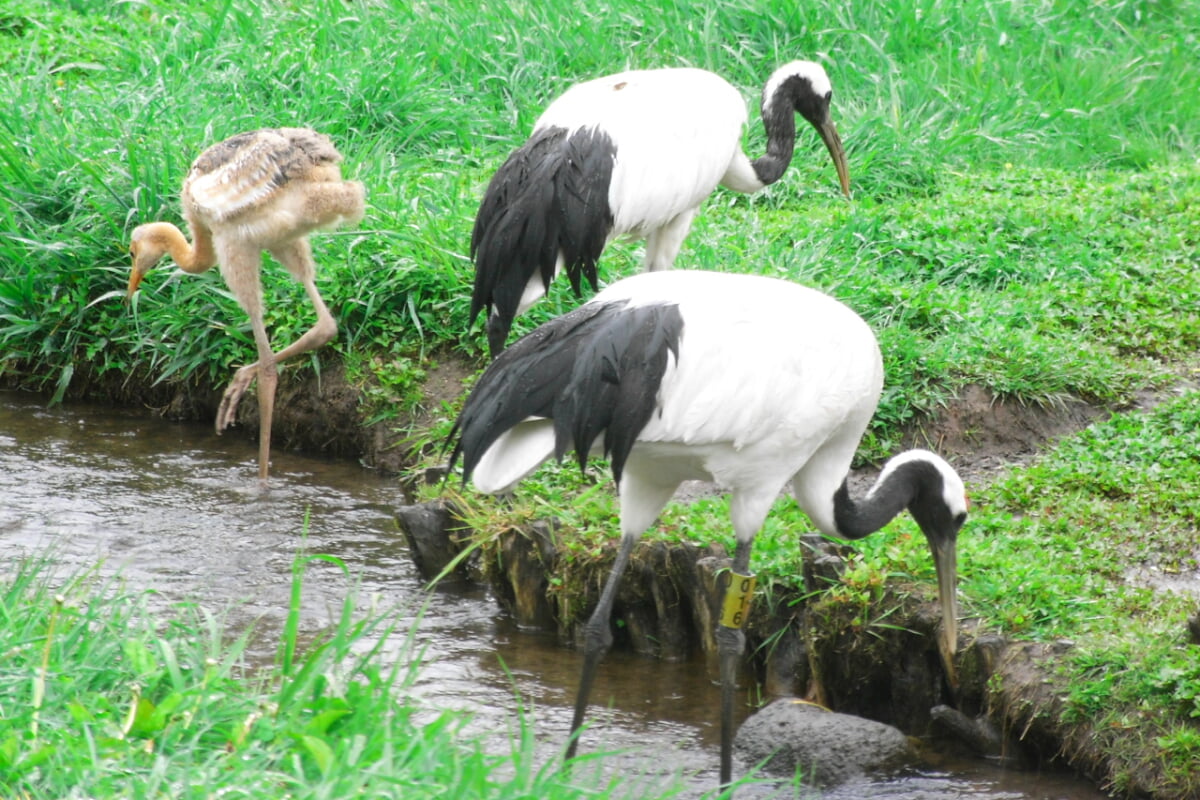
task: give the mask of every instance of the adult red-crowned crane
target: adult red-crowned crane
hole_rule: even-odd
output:
[[[614,283],[578,309],[546,323],[513,344],[491,363],[470,393],[452,432],[451,466],[462,456],[464,477],[484,492],[506,492],[546,460],[574,450],[582,467],[588,454],[597,450],[609,456],[619,495],[621,540],[615,563],[585,629],[583,665],[567,756],[573,757],[598,662],[611,643],[610,618],[618,585],[634,546],[684,479],[708,479],[728,489],[736,546],[718,632],[722,694],[721,783],[731,782],[732,713],[736,666],[745,643],[741,627],[753,582],[749,570],[752,543],[774,501],[787,487],[818,529],[831,536],[855,540],[878,530],[907,507],[928,540],[936,565],[942,617],[938,647],[950,682],[955,684],[956,620],[956,539],[968,508],[963,482],[950,465],[934,453],[912,449],[889,460],[865,497],[852,498],[846,478],[858,443],[877,406],[883,382],[882,358],[873,332],[853,311],[825,294],[786,281],[758,276],[681,270],[640,274]]]
[[[493,358],[503,348],[514,319],[547,292],[555,273],[565,270],[577,296],[584,278],[598,289],[596,264],[607,242],[623,233],[646,238],[645,271],[670,268],[702,202],[719,185],[740,192],[755,192],[778,180],[792,161],[796,136],[796,112],[815,127],[832,157],[843,193],[850,191],[845,152],[830,114],[831,84],[822,66],[810,61],[795,61],[778,68],[764,84],[760,110],[767,137],[767,154],[752,161],[740,148],[748,111],[740,93],[724,79],[703,69],[681,68],[629,71],[589,81],[570,88],[541,114],[527,143],[511,154],[490,181],[475,221],[470,248],[476,267],[470,321],[486,308],[489,347]]]
[[[257,348],[257,361],[239,369],[226,389],[217,412],[216,427],[218,434],[235,421],[239,399],[256,378],[259,409],[259,479],[267,479],[278,362],[322,346],[335,337],[338,327],[315,286],[315,266],[307,236],[314,230],[356,222],[363,217],[365,192],[361,182],[342,180],[338,163],[343,159],[327,137],[309,129],[279,128],[242,133],[209,147],[195,159],[181,190],[183,213],[193,239],[190,244],[175,225],[163,222],[144,224],[133,230],[130,247],[133,263],[127,291],[131,297],[148,271],[167,253],[183,271],[197,275],[220,263],[222,277],[250,319]],[[271,253],[304,288],[316,311],[317,323],[297,340],[275,354],[265,329],[260,271],[263,249]]]

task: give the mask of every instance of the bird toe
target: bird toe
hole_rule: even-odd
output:
[[[238,370],[224,392],[216,416],[216,432],[220,433],[235,422],[240,399],[256,376],[257,372],[257,364],[251,364]]]

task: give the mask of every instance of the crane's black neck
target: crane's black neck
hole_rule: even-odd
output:
[[[884,473],[864,498],[856,500],[850,496],[848,482],[844,481],[834,495],[834,519],[838,534],[845,539],[859,539],[878,531],[905,509],[909,509],[923,529],[925,522],[944,512],[944,481],[940,472],[932,463],[922,460],[912,460]]]
[[[779,91],[765,100],[761,110],[763,123],[767,138],[767,151],[765,155],[753,161],[752,166],[758,178],[765,186],[778,181],[789,166],[794,154],[796,135],[794,112],[792,105],[786,101],[783,91]]]
[[[810,78],[801,74],[793,74],[781,81],[771,94],[763,98],[761,114],[767,137],[767,154],[751,163],[756,175],[765,186],[780,179],[793,158],[796,138],[795,114],[799,114],[813,126],[819,128],[828,121],[830,94],[818,95]]]

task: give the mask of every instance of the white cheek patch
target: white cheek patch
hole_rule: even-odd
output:
[[[961,479],[956,472],[949,468],[949,465],[942,462],[946,468],[939,467],[943,475],[944,489],[944,498],[947,506],[956,517],[962,514],[966,514],[968,510],[968,502],[965,487]]]

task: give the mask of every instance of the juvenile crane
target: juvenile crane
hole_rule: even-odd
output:
[[[326,136],[305,128],[279,128],[241,133],[208,148],[194,161],[181,189],[182,211],[193,239],[190,244],[176,225],[162,221],[138,226],[133,232],[130,247],[133,263],[126,294],[132,296],[148,271],[167,253],[182,271],[197,275],[219,263],[224,281],[250,319],[257,350],[257,361],[238,369],[222,397],[215,422],[218,434],[234,422],[240,397],[256,378],[259,409],[259,479],[267,480],[278,362],[325,345],[336,336],[337,326],[315,284],[315,266],[307,236],[315,230],[359,221],[364,213],[364,187],[360,182],[342,180],[338,164],[343,158]],[[272,254],[304,288],[316,311],[317,323],[293,343],[274,353],[265,328],[260,272],[263,249]]]
[[[464,478],[486,493],[507,492],[551,456],[560,459],[573,448],[582,469],[589,452],[608,456],[619,495],[621,540],[614,564],[585,630],[582,674],[576,700],[568,758],[574,755],[598,662],[611,644],[610,618],[618,586],[635,544],[685,479],[711,480],[728,490],[736,546],[717,633],[722,689],[720,782],[731,781],[732,717],[736,667],[744,646],[742,623],[754,584],[749,569],[752,544],[774,501],[786,487],[821,532],[846,539],[865,538],[907,508],[928,540],[936,567],[942,617],[938,646],[951,685],[955,684],[956,620],[956,538],[968,512],[964,483],[949,464],[931,451],[911,450],[890,459],[865,497],[852,498],[847,481],[852,457],[879,400],[884,379],[881,355],[873,332],[853,311],[825,294],[782,280],[758,276],[681,270],[640,274],[614,283],[578,309],[542,325],[500,354],[479,378],[451,432],[451,467],[462,457]]]
[[[702,201],[719,186],[751,194],[778,180],[793,159],[797,112],[816,129],[832,158],[844,194],[850,196],[849,176],[844,149],[830,116],[831,84],[821,65],[797,60],[778,68],[764,84],[760,110],[767,137],[767,154],[752,161],[740,148],[748,110],[739,92],[723,78],[702,69],[676,68],[624,72],[574,85],[541,114],[528,141],[509,156],[490,181],[476,217],[470,246],[476,269],[470,319],[486,308],[488,345],[493,357],[503,348],[514,319],[547,292],[554,275],[564,269],[577,296],[584,278],[598,289],[597,262],[608,241],[623,234],[646,238],[645,271],[670,269]]]

